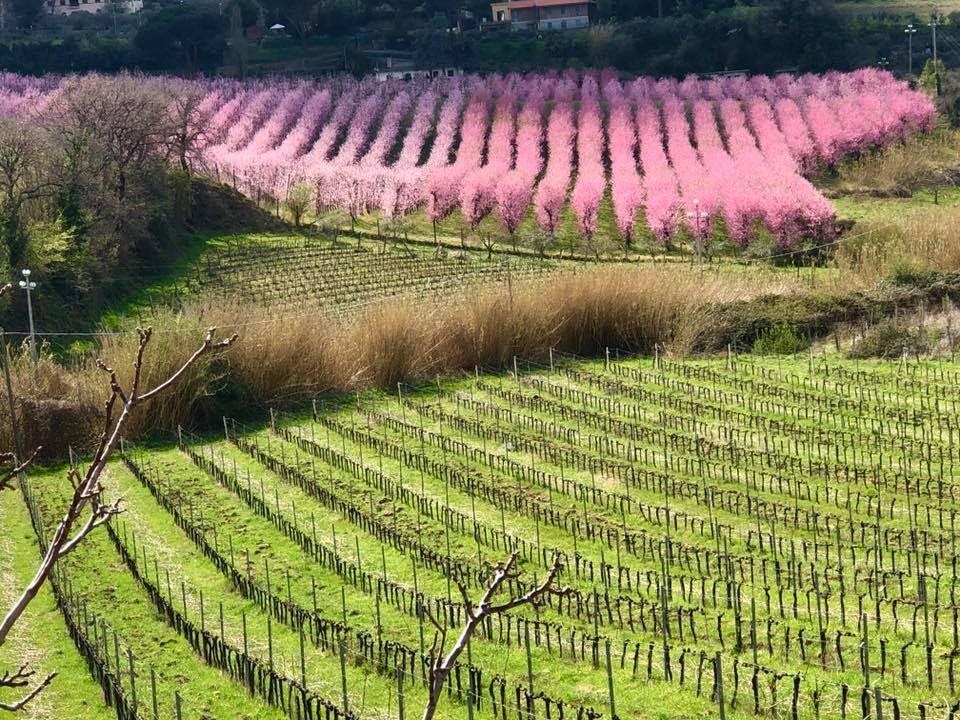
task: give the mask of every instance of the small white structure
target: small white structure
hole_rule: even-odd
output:
[[[401,68],[388,65],[387,68],[376,71],[376,79],[381,82],[389,80],[412,80],[416,78],[426,78],[453,77],[463,75],[463,69],[455,67],[431,68],[427,69],[417,68]]]
[[[47,0],[46,4],[50,15],[69,15],[78,12],[98,13],[110,6],[115,6],[117,11],[129,14],[138,12],[143,9],[143,0]]]

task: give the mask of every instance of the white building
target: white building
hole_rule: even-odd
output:
[[[561,30],[586,28],[591,25],[596,0],[503,0],[491,4],[491,17],[494,24],[508,24],[514,30]]]
[[[395,57],[389,55],[378,59],[377,66],[375,72],[377,80],[382,82],[388,80],[410,80],[419,78],[455,77],[463,74],[462,68],[454,67],[439,67],[427,68],[419,67],[411,57]]]
[[[376,77],[378,81],[384,81],[392,79],[397,80],[410,80],[419,78],[455,77],[463,74],[463,69],[452,67],[445,68],[415,69],[396,69],[380,70],[376,71]]]
[[[98,13],[113,4],[118,11],[125,13],[135,13],[143,9],[143,0],[47,0],[47,7],[50,15],[68,15],[78,12]]]

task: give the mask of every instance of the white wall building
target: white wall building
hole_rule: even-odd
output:
[[[47,0],[47,7],[50,15],[68,15],[78,12],[98,13],[112,5],[116,5],[116,9],[124,13],[135,13],[143,9],[143,0]]]

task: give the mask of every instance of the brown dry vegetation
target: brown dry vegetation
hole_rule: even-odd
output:
[[[334,320],[316,312],[280,318],[269,310],[239,303],[192,309],[158,318],[144,368],[146,385],[168,375],[186,359],[204,325],[240,332],[240,342],[222,357],[197,364],[176,388],[133,419],[131,436],[194,422],[213,411],[207,400],[216,388],[233,403],[262,405],[312,397],[320,393],[396,385],[481,366],[489,368],[509,368],[514,357],[545,358],[550,349],[584,355],[598,354],[606,347],[651,352],[656,343],[674,354],[687,354],[714,325],[718,307],[764,294],[783,294],[795,288],[791,280],[758,280],[759,274],[706,273],[678,268],[643,267],[607,269],[516,283],[509,294],[498,288],[440,301],[388,301],[368,307],[357,317]],[[67,441],[79,446],[97,430],[96,412],[108,392],[105,374],[95,368],[92,356],[68,369],[46,358],[35,377],[27,353],[13,362],[15,391],[22,416],[30,415],[28,443],[45,445],[52,455],[64,452]],[[128,379],[137,345],[134,333],[100,335],[96,354],[118,370],[122,382]],[[12,446],[7,423],[3,423],[0,446]],[[75,427],[68,438],[61,430]]]
[[[863,287],[872,286],[892,275],[905,272],[917,273],[922,271],[955,272],[960,271],[960,236],[957,231],[960,226],[960,207],[942,207],[922,212],[910,212],[859,223],[851,240],[839,244],[835,257],[835,263],[846,285]]]
[[[843,194],[908,197],[920,188],[944,185],[955,185],[960,173],[960,138],[956,130],[941,127],[927,134],[915,135],[900,143],[839,163],[835,176],[818,178],[818,182],[831,195]]]
[[[713,271],[675,265],[606,267],[514,283],[510,291],[498,286],[441,299],[393,299],[367,306],[356,315],[333,319],[314,309],[280,317],[271,309],[239,302],[218,302],[159,316],[145,366],[145,383],[152,383],[180,366],[206,325],[240,333],[241,339],[225,356],[199,363],[177,388],[148,409],[141,409],[130,427],[130,436],[187,425],[214,424],[221,411],[240,412],[247,406],[261,413],[264,405],[289,403],[323,393],[395,387],[397,382],[414,382],[473,368],[510,368],[513,357],[545,359],[550,349],[586,356],[601,354],[605,347],[651,353],[655,345],[675,356],[733,346],[748,349],[756,336],[779,322],[788,322],[806,337],[820,336],[836,323],[853,322],[942,297],[956,298],[956,276],[892,287],[882,279],[926,272],[960,272],[960,241],[952,230],[960,225],[960,208],[940,207],[934,212],[909,214],[858,224],[855,239],[838,244],[835,270],[829,271],[811,288],[806,277],[754,269]],[[94,357],[103,357],[128,383],[136,347],[135,333],[101,334],[96,351],[67,367],[45,357],[35,375],[27,352],[13,361],[15,395],[29,444],[44,444],[49,456],[65,454],[67,444],[83,448],[98,429],[97,417],[108,390],[105,374],[95,368]],[[0,422],[0,447],[12,447],[8,422]]]

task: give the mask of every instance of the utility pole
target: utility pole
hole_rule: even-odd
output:
[[[940,23],[939,11],[937,11],[929,24],[932,30],[932,48],[937,95],[941,95],[941,83],[939,71],[937,47],[937,28]]]
[[[908,74],[913,75],[912,62],[913,55],[912,46],[912,37],[917,31],[917,30],[912,23],[907,25],[906,29],[904,31],[908,38]]]
[[[12,384],[9,368],[9,359],[4,331],[0,326],[0,362],[2,366],[8,401],[10,416],[11,426],[16,454],[18,461],[22,461],[25,457],[17,420]]]
[[[26,291],[28,311],[31,351],[35,372],[38,368],[38,354],[35,335],[35,331],[32,307],[31,291],[37,287],[36,283],[30,280],[31,271],[23,268],[22,273],[24,279],[19,282],[19,287]]]

